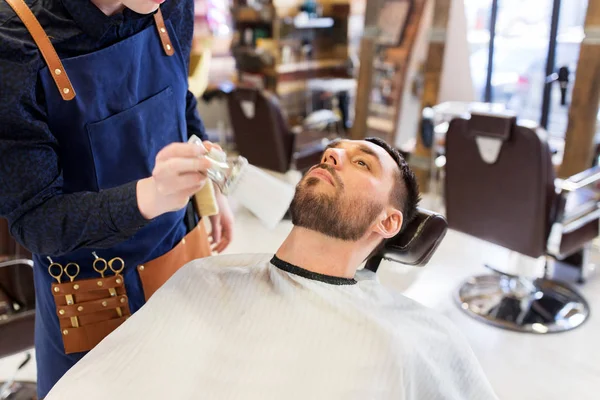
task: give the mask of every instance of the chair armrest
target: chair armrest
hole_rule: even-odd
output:
[[[567,224],[572,221],[596,209],[600,200],[600,192],[594,187],[589,186],[600,182],[600,167],[594,167],[563,180],[557,178],[554,183],[558,195],[555,212],[554,222],[563,223]]]
[[[5,319],[0,319],[0,337],[3,337],[0,341],[0,358],[6,357],[30,349],[34,347],[35,308],[24,310],[11,314]]]
[[[574,251],[583,247],[598,235],[598,222],[600,218],[600,191],[592,185],[600,182],[600,167],[594,167],[564,180],[555,179],[555,186],[558,194],[555,215],[548,238],[547,247],[548,253],[559,259],[566,257]]]
[[[34,265],[33,260],[29,259],[9,256],[2,256],[4,257],[0,257],[0,268],[5,267],[17,265],[28,265],[33,268]]]
[[[552,226],[547,243],[547,253],[560,261],[579,250],[584,248],[590,244],[600,233],[599,229],[600,225],[600,209],[597,209],[567,223],[556,222]]]
[[[555,180],[555,186],[559,189],[564,192],[572,192],[583,188],[591,184],[596,183],[600,181],[600,166],[596,166],[588,169],[582,172],[572,176],[564,180],[558,179]]]
[[[14,311],[19,312],[35,308],[35,295],[33,281],[33,269],[34,261],[26,256],[12,255],[2,255],[0,258],[0,291],[4,293],[9,299]],[[0,344],[3,341],[3,333],[0,331]]]

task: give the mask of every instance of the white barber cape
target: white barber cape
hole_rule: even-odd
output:
[[[470,348],[459,332],[442,316],[407,298],[386,289],[374,278],[344,285],[290,266],[270,263],[272,255],[239,255],[214,257],[191,262],[174,275],[149,301],[146,305],[90,352],[61,379],[47,396],[47,400],[94,399],[250,399],[271,400],[306,399],[484,400],[496,398]]]

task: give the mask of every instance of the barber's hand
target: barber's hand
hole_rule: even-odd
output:
[[[219,209],[219,214],[209,217],[211,224],[211,231],[210,235],[211,241],[212,251],[220,253],[226,249],[231,242],[233,235],[234,218],[227,199],[215,186],[215,194]]]
[[[210,165],[210,161],[202,157],[206,152],[200,146],[188,143],[172,143],[164,148],[157,154],[155,166],[151,177],[138,181],[136,189],[138,207],[143,217],[147,219],[153,219],[165,213],[180,210],[188,204],[190,197],[204,187],[207,178],[206,172]],[[213,145],[209,142],[204,142],[205,147],[210,150]]]

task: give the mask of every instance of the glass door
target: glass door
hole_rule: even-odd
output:
[[[528,76],[536,74],[543,77],[550,33],[550,20],[553,0],[464,0],[468,24],[468,39],[471,51],[470,63],[476,99],[481,101],[501,103],[521,112],[521,117],[539,120],[540,114],[540,107],[535,108],[528,99],[529,85]]]
[[[551,28],[551,19],[554,0],[500,0],[498,4],[498,14],[494,43],[493,64],[491,80],[492,92],[492,102],[502,103],[517,113],[518,118],[528,119],[539,122],[542,114],[542,106],[543,87],[535,89],[534,84],[545,80],[545,74]]]
[[[547,111],[542,103],[542,111],[547,113],[547,117],[542,119],[542,122],[547,121],[546,128],[551,137],[564,138],[567,128],[569,107],[571,103],[571,95],[574,84],[581,43],[584,37],[584,25],[588,0],[570,0],[561,2],[558,21],[556,42],[554,67],[551,74],[542,82],[538,82],[537,85],[548,85]],[[545,89],[536,87],[536,92]]]
[[[486,101],[485,94],[488,69],[490,42],[492,34],[491,29],[495,24],[491,21],[492,11],[493,7],[497,7],[492,0],[465,0],[465,11],[467,22],[467,38],[470,50],[470,66],[475,96],[476,101]]]
[[[553,138],[562,139],[566,132],[571,93],[575,77],[580,45],[584,36],[583,29],[588,0],[465,0],[468,28],[468,38],[471,50],[471,71],[477,100],[504,104],[516,112],[519,118],[532,120],[544,126]]]

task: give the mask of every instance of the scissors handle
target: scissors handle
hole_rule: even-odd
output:
[[[64,271],[63,267],[60,264],[53,262],[49,265],[48,270],[49,274],[60,284],[61,283],[61,279]],[[55,269],[59,271],[57,274],[53,273],[53,269],[54,271]]]
[[[108,262],[108,264],[110,268],[114,273],[116,275],[120,274],[124,269],[125,265],[124,261],[123,259],[119,257],[115,257]],[[117,268],[115,268],[114,264],[116,263],[120,266]]]
[[[108,264],[106,260],[102,258],[96,258],[93,263],[93,269],[100,274],[103,279],[105,274],[105,273],[108,268]],[[102,265],[102,268],[99,267],[99,264]]]
[[[80,268],[78,264],[76,263],[71,262],[66,265],[64,269],[64,273],[68,276],[71,282],[73,282],[75,278],[79,275],[80,271]],[[75,273],[73,274],[72,275],[69,271],[69,269],[72,265],[75,269]]]

